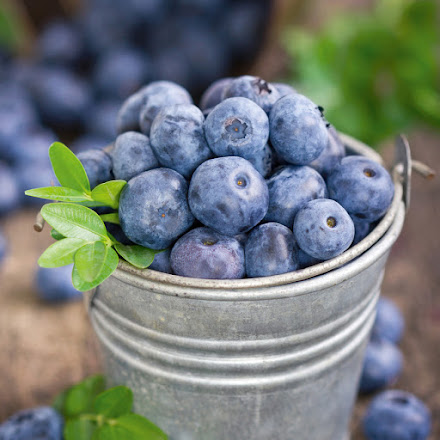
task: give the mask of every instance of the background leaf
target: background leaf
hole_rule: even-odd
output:
[[[62,186],[74,189],[83,192],[90,193],[90,185],[89,180],[83,166],[80,161],[70,149],[60,142],[54,142],[49,149],[49,155],[55,175]]]
[[[130,412],[133,405],[133,393],[130,388],[123,386],[117,386],[105,391],[96,397],[94,404],[94,409],[96,413],[103,415],[109,418],[116,418]]]
[[[104,265],[108,251],[110,248],[99,241],[87,244],[78,250],[75,255],[74,262],[79,275],[84,281],[91,282],[98,277]]]
[[[153,262],[155,254],[161,252],[149,249],[142,246],[136,245],[124,245],[119,243],[114,245],[115,249],[125,260],[134,266],[141,269],[147,268]]]
[[[33,189],[25,191],[25,194],[29,196],[39,198],[58,201],[71,202],[85,202],[90,201],[90,196],[82,192],[69,188],[57,186],[46,187]]]
[[[90,242],[95,241],[111,242],[107,235],[105,225],[97,213],[86,207],[79,205],[64,203],[51,203],[42,206],[41,213],[44,219],[55,229],[61,234],[69,238],[80,238]]]
[[[107,247],[107,251],[104,263],[100,272],[96,278],[92,281],[85,280],[81,277],[75,264],[72,274],[72,281],[75,288],[80,291],[84,292],[92,289],[99,285],[115,271],[117,267],[119,262],[119,258],[116,252],[113,248]]]
[[[93,410],[93,404],[96,397],[105,390],[105,378],[101,375],[94,375],[75,385],[60,394],[55,398],[53,406],[66,418],[76,417],[83,413],[92,412]]]
[[[90,420],[78,418],[79,419],[67,420],[64,430],[64,440],[92,440],[92,438],[97,426],[96,423]]]
[[[87,241],[76,238],[64,238],[50,245],[43,253],[38,260],[38,264],[42,267],[49,268],[54,268],[68,265],[73,263],[75,254],[81,248],[87,244]]]
[[[92,192],[91,195],[94,201],[100,202],[115,209],[119,208],[119,201],[120,195],[122,190],[126,184],[126,181],[122,180],[113,180],[101,184],[95,187]]]

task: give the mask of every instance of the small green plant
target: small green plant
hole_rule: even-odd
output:
[[[53,406],[64,418],[65,422],[64,433],[64,440],[167,440],[167,436],[161,429],[145,418],[132,412],[133,400],[133,394],[130,388],[123,386],[118,386],[105,390],[105,381],[103,376],[97,375],[88,378],[58,395],[55,400]]]
[[[103,183],[91,190],[88,177],[79,159],[63,143],[55,142],[49,149],[49,155],[54,172],[61,186],[53,186],[28,190],[25,195],[61,202],[45,204],[41,210],[41,214],[46,222],[53,228],[51,236],[57,240],[38,259],[39,266],[50,268],[64,266],[74,263],[72,281],[75,288],[81,291],[91,290],[111,275],[118,266],[120,256],[135,267],[143,269],[149,266],[153,261],[155,254],[162,251],[153,250],[137,245],[125,245],[119,242],[107,231],[104,222],[119,224],[118,211],[120,193],[126,184],[124,180],[115,180]],[[108,206],[116,211],[99,216],[90,207]]]
[[[352,135],[374,146],[399,132],[406,131],[421,122],[440,129],[440,66],[438,54],[439,41],[438,6],[435,0],[378,0],[371,13],[348,13],[332,18],[319,33],[314,33],[296,28],[288,30],[285,40],[286,49],[292,57],[291,82],[295,82],[299,90],[324,107],[326,118],[340,130]]]

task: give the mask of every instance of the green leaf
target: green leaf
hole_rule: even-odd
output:
[[[124,245],[119,243],[114,245],[117,252],[128,262],[134,266],[141,269],[147,268],[153,262],[155,254],[161,252],[161,251],[152,250],[139,245]]]
[[[92,440],[92,438],[97,426],[95,422],[87,419],[77,418],[79,419],[67,420],[64,430],[64,440]]]
[[[91,413],[93,410],[93,403],[97,395],[104,391],[105,387],[105,378],[101,375],[94,375],[75,385],[60,394],[54,401],[54,407],[66,418],[76,417],[84,413]]]
[[[92,192],[91,195],[94,201],[100,202],[115,209],[119,208],[119,200],[121,192],[127,182],[123,180],[113,180],[101,184],[95,187]]]
[[[61,240],[67,237],[64,236],[54,229],[52,229],[51,232],[51,236],[56,240]]]
[[[101,219],[105,222],[114,224],[119,225],[120,225],[119,216],[117,212],[113,213],[105,214],[100,215]]]
[[[47,268],[54,268],[68,265],[74,263],[74,256],[77,251],[84,246],[87,245],[87,241],[76,238],[64,238],[50,245],[43,253],[38,260],[38,264],[42,267]]]
[[[119,262],[119,258],[117,254],[113,248],[106,246],[107,251],[105,255],[105,259],[103,264],[99,273],[92,281],[88,281],[82,278],[79,272],[76,263],[73,269],[72,276],[72,281],[75,288],[80,291],[84,292],[92,289],[99,285],[115,271],[117,267]]]
[[[102,269],[105,262],[106,256],[110,248],[100,241],[90,243],[84,246],[76,252],[74,260],[76,269],[77,269],[79,275],[84,281],[91,282],[98,276]]]
[[[79,205],[64,203],[51,203],[43,206],[41,212],[44,219],[55,229],[61,234],[69,238],[78,238],[90,241],[103,241],[110,244],[110,240],[107,235],[105,225],[97,213],[86,207]]]
[[[83,192],[90,193],[90,183],[84,168],[80,161],[68,147],[59,142],[54,142],[49,149],[49,155],[55,175],[62,186],[77,190]]]
[[[46,187],[33,189],[25,191],[25,194],[29,196],[39,198],[58,201],[71,202],[83,202],[90,201],[90,196],[83,192],[78,191],[74,189],[64,187],[56,186],[52,186],[50,187]]]
[[[116,418],[125,414],[130,413],[133,405],[133,393],[130,388],[123,386],[117,386],[105,391],[96,397],[94,404],[94,408],[95,412],[109,418]]]
[[[120,417],[116,420],[116,426],[124,429],[131,435],[126,437],[121,437],[121,439],[144,440],[167,440],[168,436],[157,426],[147,419],[137,414],[130,413],[132,414],[127,414]]]

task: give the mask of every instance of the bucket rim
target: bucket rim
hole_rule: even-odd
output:
[[[113,276],[130,284],[138,284],[143,281],[190,289],[223,290],[234,290],[264,288],[281,286],[311,279],[315,280],[320,276],[343,266],[348,267],[353,260],[365,254],[382,239],[390,228],[394,230],[387,248],[382,253],[389,249],[397,238],[403,225],[405,214],[405,207],[403,201],[403,189],[400,174],[394,171],[393,175],[394,187],[394,196],[390,207],[383,218],[370,234],[357,244],[335,258],[320,263],[307,268],[272,276],[240,279],[206,279],[186,277],[164,273],[148,269],[138,269],[126,262],[121,260]],[[348,149],[381,163],[383,162],[381,156],[371,148],[359,141],[347,135],[341,133],[341,138]]]

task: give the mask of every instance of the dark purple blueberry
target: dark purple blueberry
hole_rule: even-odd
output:
[[[121,179],[127,181],[145,171],[159,167],[159,163],[150,145],[150,141],[147,136],[137,132],[130,131],[119,135],[116,139],[114,148],[111,153],[113,174],[116,179]]]
[[[270,175],[272,171],[273,161],[273,152],[269,144],[266,144],[262,150],[258,150],[253,156],[248,158],[249,161],[262,176],[266,178]]]
[[[363,220],[357,218],[352,215],[350,215],[355,227],[355,234],[352,245],[356,245],[357,244],[365,238],[369,233],[371,229],[371,223],[367,221]]]
[[[329,137],[325,123],[318,108],[314,103],[304,96],[300,94],[289,94],[278,100],[274,105],[269,115],[270,127],[270,136],[271,144],[281,158],[291,164],[304,165],[308,164],[318,157],[327,145]]]
[[[330,197],[339,203],[353,216],[366,221],[373,222],[380,219],[387,211],[392,201],[394,193],[394,185],[390,175],[385,168],[373,160],[360,156],[349,156],[342,159],[341,163],[330,175],[327,180],[327,184]]]
[[[57,411],[50,407],[42,406],[17,412],[4,422],[0,427],[0,440],[61,440],[63,436],[63,430],[64,422],[62,417]]]
[[[375,321],[373,326],[372,335],[375,338],[385,339],[395,344],[397,344],[402,338],[404,327],[404,319],[400,311],[393,301],[387,298],[381,297],[377,304]]]
[[[200,102],[200,107],[203,111],[207,110],[211,110],[213,108],[222,101],[222,94],[224,89],[230,84],[233,79],[228,77],[229,78],[222,78],[213,82],[205,91],[202,96]]]
[[[125,245],[133,245],[134,243],[130,240],[127,237],[120,226],[116,224],[112,223],[105,222],[106,227],[108,232],[120,243],[121,243]],[[106,208],[102,207],[97,207],[93,209],[100,215],[102,214],[106,214],[110,212],[114,212],[111,210],[107,210]]]
[[[95,186],[113,179],[112,172],[112,161],[109,155],[102,150],[94,149],[96,150],[88,150],[80,152],[77,156],[84,168],[89,179],[92,190]]]
[[[36,280],[36,290],[38,297],[45,301],[52,302],[57,302],[74,300],[78,300],[82,298],[82,293],[74,288],[72,284],[72,273],[73,265],[54,268],[44,268],[40,267],[37,269]]]
[[[127,131],[140,131],[139,123],[139,119],[141,108],[145,101],[145,97],[143,92],[145,88],[142,89],[133,94],[126,99],[123,103],[118,112],[116,120],[116,125],[117,133],[123,133]]]
[[[243,248],[235,238],[223,235],[209,228],[201,227],[192,230],[179,239],[172,248],[170,260],[172,269],[176,275],[198,278],[211,279],[234,279],[243,278],[245,274],[245,261]]]
[[[208,146],[205,136],[204,129],[204,116],[199,108],[190,104],[179,104],[162,108],[155,118],[151,127],[150,136],[151,146],[158,160],[162,166],[173,169],[183,175],[184,177],[189,178],[196,168],[202,163],[214,155]]]
[[[321,153],[316,159],[309,163],[309,166],[316,170],[325,178],[339,165],[343,157],[345,157],[345,148],[335,129],[331,125],[328,128],[328,133],[329,133],[327,145]]]
[[[187,200],[188,185],[185,179],[180,174],[173,170],[165,168],[157,168],[143,173],[130,180],[124,188],[121,194],[119,208],[119,216],[122,229],[128,238],[135,243],[153,249],[164,249],[169,247],[175,240],[189,229],[194,222],[194,218],[189,208]]]
[[[359,387],[360,393],[371,393],[394,383],[401,373],[403,366],[403,358],[399,349],[392,343],[383,339],[372,338],[367,345]]]
[[[47,64],[59,65],[73,68],[77,67],[84,55],[84,42],[81,33],[74,23],[61,20],[55,20],[46,25],[38,39],[36,45],[36,50],[38,58]]]
[[[224,100],[213,109],[206,118],[205,125],[205,133],[208,144],[212,151],[218,156],[240,156],[245,158],[249,158],[258,154],[266,145],[269,135],[269,122],[266,114],[258,105],[246,98],[238,97]]]
[[[321,263],[324,260],[317,259],[309,255],[305,252],[302,249],[298,248],[297,253],[298,262],[299,266],[300,269],[304,269],[311,266]]]
[[[272,175],[267,181],[269,192],[269,208],[264,220],[280,223],[291,228],[296,214],[310,200],[327,197],[327,190],[325,182],[319,173],[307,166],[300,166],[288,165],[281,168]]]
[[[245,247],[246,273],[248,277],[261,277],[275,275],[293,271],[299,268],[296,252],[297,246],[292,231],[284,225],[272,222],[256,226],[249,234]]]
[[[293,94],[298,93],[293,87],[288,84],[282,83],[272,83],[275,87],[280,95],[280,98],[290,94]]]
[[[8,214],[18,207],[20,203],[21,197],[19,184],[14,174],[10,168],[4,163],[0,162],[0,217],[4,215]]]
[[[171,253],[170,249],[166,249],[166,250],[156,254],[153,261],[149,267],[148,266],[149,269],[161,272],[166,273],[172,274],[173,272],[171,267],[170,258],[170,253]]]
[[[397,390],[388,390],[379,394],[373,399],[368,408],[363,421],[363,430],[368,440],[426,440],[430,434],[432,422],[431,419],[431,413],[424,403],[415,396],[405,391]]]
[[[143,104],[141,107],[139,115],[139,126],[144,134],[149,135],[150,129],[153,121],[156,116],[163,107],[178,104],[193,104],[192,99],[188,92],[184,88],[177,84],[169,81],[155,81],[145,87],[139,92],[143,97]]]
[[[354,237],[354,226],[350,217],[343,207],[333,200],[327,199],[317,199],[309,202],[302,208],[298,212],[294,220],[293,231],[297,242],[300,248],[305,252],[315,258],[323,260],[327,260],[335,257],[348,249],[352,242]]]
[[[247,75],[233,79],[231,82],[224,90],[222,96],[223,100],[234,97],[242,97],[250,99],[262,108],[267,113],[271,112],[272,107],[280,97],[280,96],[277,90],[272,84],[267,82],[261,78]]]
[[[23,161],[19,163],[14,167],[14,171],[17,177],[17,180],[20,191],[20,199],[24,204],[37,206],[39,207],[47,202],[39,198],[31,197],[25,195],[24,192],[31,189],[51,186],[57,184],[57,181],[47,156],[45,156],[39,160],[31,162],[27,162]]]
[[[98,93],[106,97],[112,97],[116,99],[124,99],[137,90],[150,79],[152,66],[149,58],[143,52],[130,48],[118,48],[105,53],[99,58],[94,70],[93,75],[95,87]]]
[[[250,162],[240,157],[230,156],[208,160],[197,168],[193,175],[190,183],[188,200],[192,212],[197,219],[205,225],[223,234],[231,236],[248,231],[262,220],[267,211],[269,196],[266,183],[260,173],[252,166]]]

